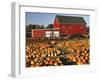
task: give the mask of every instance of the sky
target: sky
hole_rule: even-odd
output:
[[[38,13],[30,12],[26,12],[26,15],[25,13],[26,19],[25,17],[26,21],[26,25],[33,24],[35,24],[44,25],[45,27],[49,24],[53,24],[54,22],[55,17],[56,15],[69,16],[74,16],[83,17],[87,24],[88,27],[90,25],[90,21],[88,20],[90,20],[90,16],[88,15],[81,15],[69,14],[65,14],[51,13]]]

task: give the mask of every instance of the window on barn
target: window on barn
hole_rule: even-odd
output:
[[[54,31],[53,34],[54,37],[59,37],[59,31]]]
[[[46,35],[44,36],[48,37],[52,37],[52,31],[46,31]]]

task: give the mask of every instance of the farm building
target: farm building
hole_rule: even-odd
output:
[[[86,23],[83,17],[79,17],[67,16],[61,16],[57,15],[55,18],[54,24],[54,28],[59,28],[60,30],[60,34],[64,35],[63,34],[65,35],[68,34],[72,34],[70,35],[75,34],[82,34],[86,33]]]
[[[55,37],[59,37],[59,29],[32,29],[32,37],[35,38],[47,37],[51,37],[54,36]]]
[[[33,39],[35,37],[41,37],[39,38],[44,37],[52,37],[53,36],[58,37],[62,35],[69,35],[78,34],[82,34],[86,33],[86,23],[83,17],[79,17],[69,16],[62,16],[56,15],[54,22],[53,27],[52,29],[32,29],[32,35]]]

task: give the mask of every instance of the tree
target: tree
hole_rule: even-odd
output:
[[[32,29],[36,29],[36,25],[32,25]]]
[[[49,28],[53,28],[53,24],[50,24],[46,27]]]
[[[31,24],[29,25],[27,25],[26,28],[26,32],[31,32],[32,26],[34,25]]]
[[[89,27],[90,26],[86,27],[86,30],[89,34],[89,29],[90,31]]]
[[[41,25],[41,29],[45,29],[45,26],[43,25]]]

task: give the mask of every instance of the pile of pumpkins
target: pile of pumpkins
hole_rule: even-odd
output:
[[[32,42],[30,41],[29,43],[29,40],[27,45],[26,43],[26,53],[25,57],[26,63],[26,67],[31,67],[46,66],[57,66],[64,65],[60,58],[60,54],[61,56],[64,52],[64,56],[65,55],[67,60],[74,62],[78,65],[81,64],[89,64],[89,40],[85,39],[83,40],[72,41],[68,40],[57,40],[49,41],[51,40],[39,41],[40,40],[36,41],[32,41]]]

